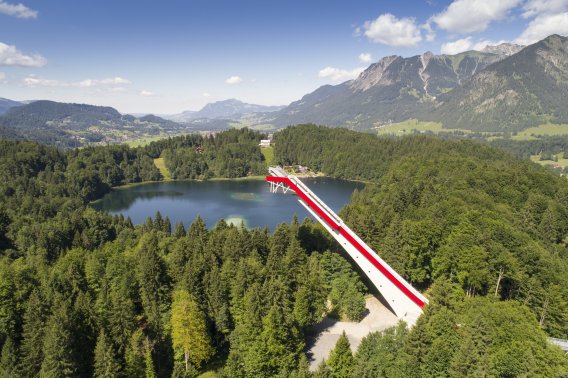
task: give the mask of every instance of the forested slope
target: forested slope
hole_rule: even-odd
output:
[[[509,348],[518,348],[518,360],[506,362],[522,365],[519,372],[529,368],[525,352],[521,353],[521,346],[505,345],[493,351],[490,346],[497,340],[486,334],[484,340],[473,328],[494,323],[495,333],[512,326],[504,313],[517,313],[526,328],[534,329],[537,324],[551,335],[564,338],[568,337],[568,186],[564,178],[556,178],[535,164],[517,159],[503,152],[484,145],[463,141],[444,141],[431,138],[415,137],[392,140],[340,130],[305,125],[284,130],[276,135],[275,159],[281,162],[310,165],[331,176],[374,181],[377,185],[367,185],[342,212],[344,219],[399,272],[419,288],[434,295],[436,286],[447,291],[438,300],[444,304],[430,306],[409,337],[419,337],[420,352],[414,349],[410,358],[415,362],[423,362],[431,358],[442,359],[434,370],[458,377],[473,367],[495,373],[497,368],[490,364]],[[520,328],[504,332],[509,342],[524,340],[531,334]],[[433,365],[418,363],[419,368],[410,375],[429,375]],[[474,365],[464,366],[463,353],[477,355]]]
[[[258,151],[251,146],[260,135],[243,129],[205,140],[200,137],[174,138],[133,150],[121,145],[65,152],[28,142],[0,142],[0,373],[7,376],[42,377],[113,376],[122,377],[193,377],[211,361],[222,366],[219,377],[311,377],[303,350],[309,326],[320,320],[330,303],[337,316],[358,319],[362,314],[364,288],[356,273],[322,229],[310,221],[279,226],[276,231],[239,229],[221,222],[210,231],[199,218],[188,227],[173,225],[159,213],[137,227],[128,219],[107,216],[85,206],[117,184],[160,179],[151,159],[169,153],[171,171],[193,162],[206,163],[207,171],[183,170],[197,176],[250,174],[260,167]],[[381,140],[374,136],[304,125],[276,134],[276,159],[309,165],[339,177],[364,179],[377,183],[356,194],[343,213],[345,220],[406,277],[430,296],[430,304],[412,331],[401,327],[368,337],[353,357],[344,338],[315,375],[336,377],[493,375],[498,376],[559,376],[568,372],[568,361],[560,350],[547,344],[546,335],[566,337],[567,267],[566,247],[568,192],[565,182],[536,166],[486,146],[424,138]],[[233,170],[226,164],[234,158],[239,163]]]

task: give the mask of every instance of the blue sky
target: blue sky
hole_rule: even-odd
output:
[[[324,84],[335,84],[353,78],[368,65],[387,55],[413,56],[429,50],[435,53],[455,53],[501,42],[529,44],[554,33],[568,36],[568,0],[438,0],[394,1],[366,0],[338,1],[328,0],[244,1],[226,0],[146,1],[20,0],[0,0],[0,97],[18,100],[46,99],[113,106],[122,112],[170,114],[188,110],[197,110],[207,103],[230,98],[266,105],[285,105]]]

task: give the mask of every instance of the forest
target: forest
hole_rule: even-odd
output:
[[[87,205],[117,185],[162,179],[152,160],[162,156],[175,178],[240,177],[264,172],[266,166],[257,144],[262,135],[249,130],[234,130],[207,137],[193,135],[162,140],[143,147],[112,146],[63,151],[33,143],[0,141],[0,370],[5,377],[193,377],[213,368],[218,377],[328,377],[533,376],[560,377],[568,374],[568,360],[561,350],[547,343],[547,335],[568,339],[568,187],[564,179],[552,175],[544,169],[486,145],[414,136],[400,139],[384,139],[340,129],[303,125],[285,129],[276,134],[275,159],[283,164],[305,164],[330,176],[370,182],[341,213],[346,222],[400,273],[428,296],[430,303],[416,325],[410,331],[403,323],[382,333],[370,334],[353,354],[346,337],[341,337],[328,360],[311,373],[304,350],[307,331],[330,310],[336,317],[358,320],[363,315],[366,286],[321,227],[309,220],[281,224],[272,234],[268,230],[231,227],[222,220],[210,231],[199,217],[189,225],[175,224],[158,212],[141,225],[133,225],[130,219],[97,212]]]

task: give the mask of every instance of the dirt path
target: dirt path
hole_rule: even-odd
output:
[[[319,324],[314,327],[313,332],[313,336],[309,337],[307,343],[307,355],[310,361],[310,370],[315,370],[322,360],[328,357],[329,353],[333,348],[344,330],[350,342],[352,351],[355,352],[363,338],[371,332],[383,330],[397,324],[398,320],[394,314],[388,309],[375,297],[368,297],[366,301],[367,314],[360,323],[338,321],[334,319],[327,317]]]

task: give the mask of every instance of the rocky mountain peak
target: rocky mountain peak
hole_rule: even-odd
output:
[[[490,53],[499,55],[504,56],[509,56],[515,54],[521,50],[526,46],[510,43],[503,43],[493,46],[487,46],[481,50],[481,52]]]
[[[360,74],[358,78],[351,83],[351,88],[356,91],[364,91],[370,89],[370,88],[379,84],[389,84],[384,82],[389,80],[385,77],[385,73],[390,65],[394,62],[399,59],[403,59],[402,57],[394,55],[383,58],[378,62],[371,65],[364,71]]]

